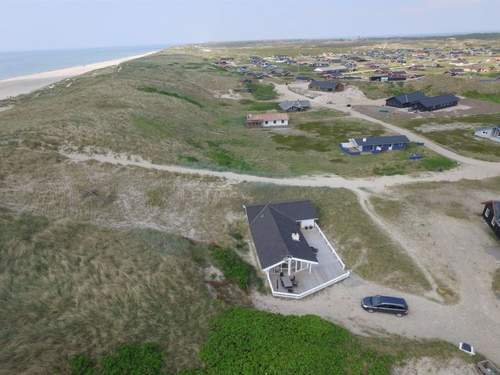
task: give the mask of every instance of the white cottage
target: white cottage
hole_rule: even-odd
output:
[[[248,114],[246,118],[246,126],[249,127],[277,128],[278,127],[288,127],[289,118],[286,113],[264,113],[262,114]]]

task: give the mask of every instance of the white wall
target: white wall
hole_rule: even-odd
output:
[[[310,219],[306,220],[302,220],[300,223],[301,228],[310,227],[312,226],[313,228],[315,225],[315,220],[313,219]]]
[[[276,124],[275,125],[274,121],[264,121],[263,123],[263,127],[275,127],[288,126],[288,120],[276,120]]]

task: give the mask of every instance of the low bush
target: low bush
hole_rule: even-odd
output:
[[[226,374],[310,374],[320,375],[349,374],[390,374],[392,365],[396,360],[395,356],[380,353],[366,347],[354,336],[345,329],[312,315],[300,316],[286,316],[264,312],[253,309],[233,308],[219,315],[213,322],[209,336],[199,355],[205,364],[205,373],[221,375]]]
[[[157,375],[161,374],[164,364],[163,355],[160,349],[157,345],[149,343],[143,344],[129,344],[121,346],[111,353],[102,357],[96,362],[84,355],[79,355],[72,357],[69,361],[71,375]]]
[[[257,275],[254,267],[244,261],[234,250],[227,248],[223,248],[216,245],[210,245],[210,253],[215,263],[222,271],[226,279],[236,283],[242,290],[247,290],[252,286],[260,287],[261,282]]]
[[[278,97],[278,95],[274,88],[274,85],[270,84],[256,83],[250,83],[246,85],[256,100],[270,100],[274,99]]]
[[[432,157],[425,158],[422,160],[422,164],[426,170],[432,171],[436,171],[447,170],[455,167],[456,166],[456,162],[447,158],[443,156],[434,156]]]
[[[150,86],[145,87],[139,88],[139,90],[148,93],[154,93],[167,96],[173,97],[182,100],[186,101],[201,108],[204,106],[201,103],[189,96],[182,94],[165,90]]]

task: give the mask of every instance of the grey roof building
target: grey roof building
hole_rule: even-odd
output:
[[[439,95],[441,96],[427,97],[419,100],[415,105],[418,110],[425,111],[431,111],[454,106],[458,105],[459,98],[454,95]]]
[[[254,205],[245,207],[252,235],[261,267],[264,270],[276,265],[288,257],[291,257],[310,262],[317,263],[316,256],[309,246],[300,230],[300,221],[309,220],[317,220],[317,215],[316,210],[310,201],[297,201],[293,202],[271,203],[263,205]]]
[[[386,105],[401,108],[410,107],[417,103],[419,100],[423,99],[427,96],[421,92],[412,92],[414,93],[409,93],[403,94],[396,96],[394,96],[386,100]]]
[[[323,91],[331,92],[338,91],[342,91],[344,88],[343,84],[340,83],[335,81],[322,81],[312,80],[309,85],[309,89]]]
[[[308,200],[293,201],[262,204],[244,206],[246,213],[255,250],[260,267],[267,277],[273,296],[299,299],[347,278],[350,273],[320,228],[317,223],[318,215],[312,203]]]
[[[311,104],[309,100],[299,100],[291,101],[287,100],[279,103],[281,110],[288,112],[292,112],[303,111],[310,108]]]

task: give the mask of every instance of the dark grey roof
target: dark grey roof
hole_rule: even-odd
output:
[[[310,200],[298,200],[296,201],[272,202],[265,204],[248,205],[246,208],[247,215],[250,223],[255,217],[264,207],[269,205],[276,209],[295,221],[310,219],[317,219],[318,215],[316,210],[314,206]]]
[[[336,89],[338,83],[334,81],[319,81],[315,80],[311,82],[311,86],[312,85],[321,89]]]
[[[373,146],[389,144],[397,144],[406,143],[404,144],[410,143],[409,139],[404,135],[395,135],[393,136],[378,136],[362,138],[356,138],[355,140],[358,145],[363,146]]]
[[[309,101],[307,100],[297,100],[293,101],[284,101],[279,103],[279,105],[281,109],[286,111],[293,107],[302,108],[310,108],[311,105]]]
[[[418,101],[419,104],[424,107],[429,108],[442,105],[451,103],[460,100],[454,95],[440,95],[442,96],[426,97]]]
[[[388,100],[392,99],[396,100],[402,104],[411,104],[416,102],[422,99],[426,98],[426,95],[421,92],[412,92],[414,93],[409,93],[396,96],[393,97],[388,99]]]
[[[307,201],[300,201],[298,202],[287,202],[274,204],[247,206],[246,210],[251,232],[261,267],[264,269],[281,262],[287,257],[291,257],[313,262],[317,262],[317,257],[311,249],[300,230],[299,224],[297,222],[298,218],[311,219],[316,217],[314,207]],[[290,216],[279,208],[284,208],[290,213],[298,215]],[[293,233],[297,233],[299,237],[297,241],[292,238]],[[307,208],[308,203],[311,207]],[[306,212],[308,215],[303,217]],[[312,212],[314,215],[310,216]]]

